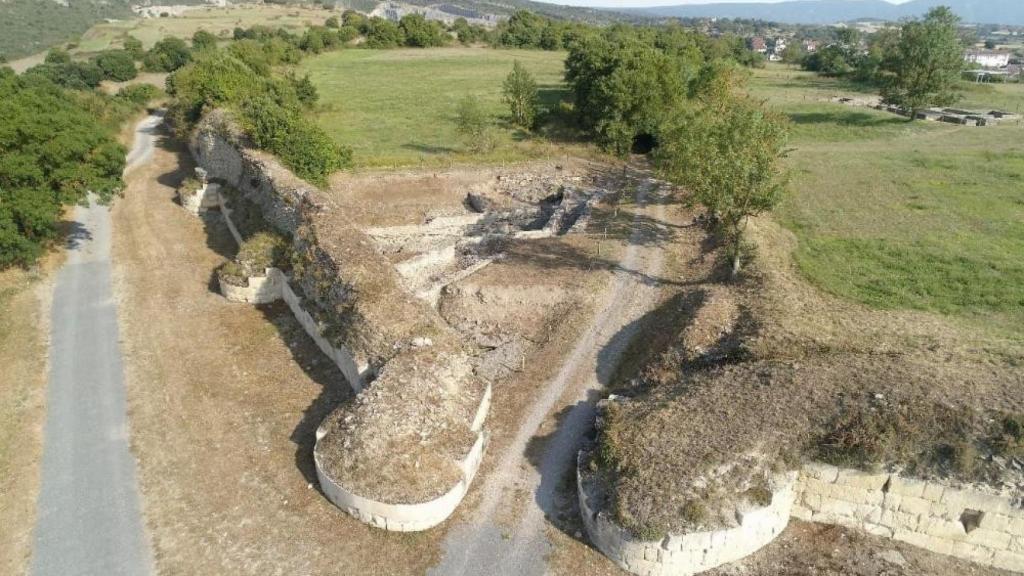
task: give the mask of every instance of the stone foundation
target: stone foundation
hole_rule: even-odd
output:
[[[746,557],[770,542],[782,532],[791,516],[801,520],[842,526],[901,541],[931,551],[1006,570],[1024,573],[1024,511],[1008,497],[988,494],[976,490],[947,487],[935,482],[910,479],[887,473],[874,474],[817,463],[808,464],[798,473],[792,473],[773,494],[771,505],[738,515],[739,527],[720,531],[672,535],[658,541],[639,541],[600,510],[595,512],[593,489],[587,486],[583,472],[587,460],[581,452],[577,475],[581,514],[589,537],[594,546],[624,569],[636,575],[688,576]]]
[[[267,269],[267,276],[250,279],[248,287],[222,285],[225,296],[232,300],[259,303],[282,297],[304,330],[338,367],[354,391],[360,394],[381,368],[416,349],[416,332],[409,334],[408,326],[447,341],[448,354],[464,354],[431,308],[411,304],[411,295],[386,287],[390,291],[372,295],[407,311],[390,324],[351,311],[354,297],[346,284],[355,281],[344,266],[354,261],[379,271],[380,280],[388,280],[396,275],[390,264],[369,247],[372,241],[362,233],[345,224],[326,239],[318,235],[317,220],[324,209],[316,190],[292,175],[271,156],[247,148],[244,139],[223,113],[214,112],[202,122],[191,145],[194,158],[209,177],[232,186],[260,208],[265,219],[279,232],[292,238],[296,245],[314,256],[308,261],[304,277],[290,277],[276,268]],[[331,476],[316,447],[313,455],[322,491],[331,502],[358,519],[379,528],[398,531],[426,530],[445,520],[460,503],[477,472],[486,444],[487,435],[483,427],[490,406],[491,390],[476,380],[462,392],[480,400],[463,426],[476,436],[469,446],[445,446],[444,450],[465,450],[466,456],[454,463],[461,472],[459,481],[444,493],[427,502],[404,504],[382,502],[365,498]],[[220,206],[229,230],[238,242],[242,240],[215,183],[189,198],[189,208],[199,199],[196,211]],[[423,399],[412,397],[403,400],[399,394],[397,410],[444,409],[444,404],[422,407]],[[325,337],[322,322],[334,322],[350,329],[332,341]],[[330,290],[309,292],[311,281],[331,278]],[[417,367],[427,373],[444,372],[424,361]],[[382,373],[376,384],[402,382]],[[374,283],[379,277],[372,275],[360,277],[365,283]],[[387,454],[382,462],[404,457],[400,454]],[[317,433],[317,446],[327,432],[321,428]],[[309,311],[321,310],[320,322]]]
[[[771,504],[737,513],[738,527],[712,531],[672,534],[655,541],[641,541],[613,521],[604,510],[596,510],[595,494],[592,486],[588,486],[583,472],[589,457],[582,451],[578,459],[577,480],[580,509],[585,529],[594,546],[626,571],[642,576],[688,576],[746,557],[774,540],[787,526],[795,496],[796,472],[781,476],[777,480],[778,486],[772,494]]]
[[[938,483],[904,478],[894,474],[873,474],[821,464],[810,464],[802,470],[793,516],[803,520],[841,525],[904,542],[932,551],[1007,570],[1024,571],[1024,511],[1007,497],[987,494],[975,490],[947,487]]]

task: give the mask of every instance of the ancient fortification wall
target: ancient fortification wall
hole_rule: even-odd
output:
[[[975,490],[947,487],[938,483],[904,478],[894,474],[873,474],[821,464],[810,464],[802,472],[793,516],[800,519],[855,528],[877,535],[896,539],[931,551],[1013,571],[1024,571],[1024,511],[1007,497],[987,494]]]
[[[250,278],[248,287],[224,285],[225,296],[236,301],[263,302],[283,298],[306,332],[341,371],[358,395],[355,401],[337,408],[318,430],[314,458],[323,493],[335,504],[363,522],[389,530],[410,531],[431,528],[446,519],[462,500],[480,464],[486,444],[484,424],[490,403],[490,388],[465,372],[449,378],[451,365],[468,365],[461,343],[433,311],[400,290],[394,268],[376,252],[371,239],[335,213],[325,218],[324,202],[313,187],[295,177],[272,157],[248,148],[245,138],[224,113],[212,112],[200,123],[191,143],[191,152],[212,183],[183,204],[193,212],[220,206],[233,237],[241,239],[216,187],[221,184],[232,186],[260,208],[264,218],[279,232],[292,240],[298,263],[291,273],[268,267],[266,275]],[[379,469],[382,477],[405,478],[410,474],[394,474],[409,462],[429,461],[445,475],[425,466],[411,477],[409,490],[391,484],[382,487],[376,475],[352,475],[350,468]],[[424,422],[447,433],[424,438]],[[428,481],[434,477],[455,479],[452,485],[436,487]],[[387,424],[413,422],[420,428]],[[424,353],[422,347],[434,347],[438,354]],[[372,382],[372,394],[363,389]]]
[[[679,576],[695,574],[748,556],[774,540],[787,526],[795,496],[796,473],[780,476],[769,505],[737,513],[737,527],[720,530],[669,535],[658,541],[644,541],[636,538],[627,530],[621,527],[600,508],[599,486],[588,480],[585,470],[589,456],[581,452],[577,468],[578,493],[581,513],[585,528],[594,546],[626,571],[642,576]]]
[[[718,531],[671,535],[659,541],[646,542],[638,540],[597,507],[599,487],[588,481],[584,472],[586,459],[582,452],[577,478],[581,512],[586,530],[595,547],[627,571],[637,575],[689,576],[747,556],[770,542],[784,530],[791,516],[802,520],[843,526],[894,539],[935,552],[1011,571],[1024,572],[1024,511],[1008,497],[986,494],[976,490],[947,487],[939,483],[910,479],[888,473],[874,474],[817,463],[808,464],[775,491],[769,506],[738,515],[739,527]]]

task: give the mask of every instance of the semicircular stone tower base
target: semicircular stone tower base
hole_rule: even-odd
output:
[[[587,472],[590,453],[581,450],[577,464],[577,484],[580,509],[586,532],[595,547],[626,571],[642,576],[690,576],[748,556],[774,540],[787,527],[796,495],[797,472],[780,475],[775,479],[775,488],[769,505],[737,513],[737,527],[713,531],[670,534],[659,540],[645,541],[637,538],[629,531],[617,524],[600,505],[599,488]]]

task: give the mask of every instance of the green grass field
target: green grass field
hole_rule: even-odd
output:
[[[545,104],[553,107],[564,94],[563,73],[564,53],[466,48],[441,49],[365,50],[342,50],[307,59],[301,65],[301,72],[309,74],[320,93],[321,107],[315,118],[336,140],[353,148],[357,166],[441,165],[452,163],[489,163],[520,160],[565,152],[562,147],[546,143],[504,125],[502,117],[508,114],[500,95],[502,82],[516,60],[521,61],[536,78]],[[495,118],[498,144],[493,152],[481,155],[470,154],[456,133],[454,124],[456,104],[463,96],[478,95]]]
[[[829,97],[852,93],[856,88],[777,65],[755,73],[751,91],[786,112],[793,121],[793,149],[789,161],[793,174],[792,192],[779,211],[779,220],[797,234],[800,243],[795,258],[802,272],[815,284],[832,293],[877,307],[921,309],[978,321],[1010,335],[1024,336],[1024,126],[974,128],[926,122],[910,122],[887,113],[826,102]],[[1016,109],[1024,103],[1024,86],[1018,85],[968,86],[963,107]]]

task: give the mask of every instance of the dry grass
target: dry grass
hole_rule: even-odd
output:
[[[19,574],[26,569],[31,547],[43,430],[46,383],[46,352],[48,317],[49,281],[37,273],[15,269],[0,272],[0,366],[4,367],[0,373],[0,526],[0,573]],[[53,262],[43,264],[43,270],[53,269]]]
[[[343,378],[306,337],[287,309],[279,305],[260,308],[229,303],[210,287],[211,273],[234,249],[223,229],[204,230],[204,223],[183,211],[174,202],[174,187],[190,168],[185,157],[158,147],[153,163],[132,173],[125,198],[114,207],[116,282],[124,341],[132,443],[139,460],[139,477],[145,516],[160,574],[422,574],[435,558],[442,529],[425,534],[396,535],[369,528],[331,505],[316,489],[311,455],[315,428],[331,409],[350,396]]]

